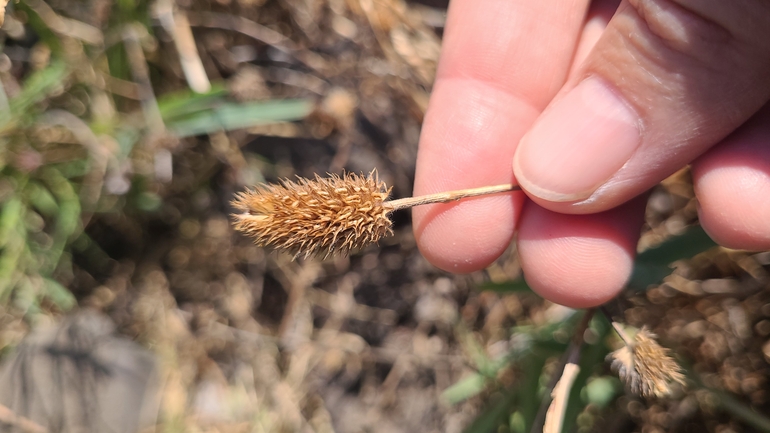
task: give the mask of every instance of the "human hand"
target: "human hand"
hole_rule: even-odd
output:
[[[436,267],[462,273],[482,269],[501,255],[518,229],[518,253],[529,285],[548,300],[574,307],[591,307],[617,296],[630,274],[645,207],[643,193],[687,164],[691,164],[702,226],[718,243],[731,248],[770,249],[770,44],[770,2],[763,0],[637,0],[617,1],[453,0],[450,6],[439,70],[420,139],[414,195],[515,181],[526,191],[413,209],[414,229],[421,251]]]

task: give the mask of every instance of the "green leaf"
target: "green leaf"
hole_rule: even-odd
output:
[[[21,274],[19,271],[19,262],[25,247],[24,237],[12,232],[12,234],[7,240],[0,255],[0,303],[6,302],[10,295],[13,288],[16,284]]]
[[[309,99],[291,99],[248,103],[245,104],[225,103],[218,106],[193,113],[180,119],[171,119],[166,123],[169,130],[180,137],[184,137],[207,134],[219,131],[227,131],[246,128],[262,124],[285,121],[292,121],[301,119],[307,116],[313,110],[313,102]]]
[[[490,282],[482,284],[478,289],[485,291],[491,291],[499,293],[507,293],[532,292],[531,288],[528,285],[523,279],[513,280],[513,281],[498,283],[494,283]]]
[[[177,118],[193,114],[196,112],[214,107],[219,104],[226,102],[227,91],[223,86],[219,85],[212,88],[209,92],[201,94],[189,90],[163,95],[158,98],[158,108],[166,123]]]
[[[735,418],[740,420],[761,432],[766,433],[770,433],[770,419],[766,415],[756,411],[739,400],[725,392],[711,389],[708,389],[717,400],[720,407]]]
[[[671,273],[670,264],[676,261],[692,257],[713,248],[717,245],[700,226],[691,228],[681,235],[673,237],[665,241],[657,247],[651,248],[638,255],[635,261],[633,272],[628,284],[629,289],[641,291],[646,290],[648,286],[660,283],[663,279]]]
[[[27,197],[31,206],[41,213],[43,216],[51,218],[56,216],[59,211],[59,206],[49,190],[36,182],[30,182],[27,188]]]
[[[456,404],[475,396],[485,390],[489,381],[489,378],[479,373],[473,373],[446,389],[441,395],[441,399],[452,405]]]
[[[67,244],[73,239],[73,235],[80,229],[80,222],[81,208],[79,198],[72,184],[57,170],[48,166],[44,172],[43,177],[49,189],[57,201],[59,208],[52,235],[53,241],[52,245],[48,252],[46,262],[40,271],[44,275],[50,275],[56,268]]]
[[[45,295],[57,306],[64,311],[70,310],[76,303],[75,297],[73,295],[69,290],[53,279],[45,278],[44,281],[44,285]]]
[[[538,396],[542,393],[540,380],[543,374],[543,369],[547,360],[550,356],[543,353],[539,354],[534,353],[524,358],[518,365],[521,372],[518,383],[515,388],[517,395],[517,401],[516,410],[521,413],[525,421],[526,431],[529,431],[534,423],[540,406],[541,400]]]
[[[508,391],[503,394],[501,399],[483,412],[476,419],[465,431],[465,433],[488,433],[497,431],[497,427],[507,419],[508,415],[512,412],[511,408],[513,407],[516,400],[517,394],[512,391]]]
[[[84,176],[88,174],[92,169],[90,161],[86,159],[79,160],[71,161],[64,164],[57,164],[52,166],[56,167],[65,178],[70,179]]]
[[[56,90],[60,88],[62,84],[70,72],[64,61],[54,61],[46,68],[32,74],[24,83],[20,93],[10,101],[11,112],[17,115],[22,115],[33,105],[45,99]]]
[[[18,197],[14,196],[4,204],[0,212],[0,247],[4,247],[8,242],[11,235],[12,231],[16,230],[23,216],[24,210],[22,201]]]

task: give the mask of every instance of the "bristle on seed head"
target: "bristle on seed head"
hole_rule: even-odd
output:
[[[633,341],[608,356],[612,359],[611,366],[632,393],[648,398],[654,397],[663,398],[669,396],[673,390],[672,386],[676,383],[685,386],[685,377],[680,366],[670,355],[669,350],[661,346],[656,340],[657,336],[644,327],[636,333]]]
[[[244,213],[234,215],[234,228],[252,237],[257,245],[271,247],[289,252],[296,257],[301,255],[305,257],[322,254],[326,257],[332,254],[345,254],[376,242],[385,236],[393,234],[387,208],[383,205],[392,190],[378,180],[377,175],[374,171],[367,176],[350,173],[322,178],[317,175],[313,180],[298,177],[297,181],[283,180],[280,185],[265,184],[238,194],[232,205]]]

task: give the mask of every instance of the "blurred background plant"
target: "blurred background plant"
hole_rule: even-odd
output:
[[[0,228],[0,300],[11,303],[33,316],[40,311],[42,301],[65,312],[75,304],[72,294],[61,285],[72,281],[72,252],[82,253],[99,262],[109,258],[83,231],[93,214],[157,210],[162,201],[158,193],[172,178],[172,151],[180,138],[304,118],[312,108],[312,100],[301,99],[260,102],[232,102],[223,88],[212,89],[202,68],[192,71],[187,80],[202,93],[184,91],[156,100],[145,52],[157,52],[157,42],[139,20],[149,21],[147,5],[116,4],[118,11],[103,17],[91,16],[88,23],[61,16],[46,3],[36,1],[14,3],[4,26],[3,91],[0,95],[0,129],[2,174]],[[107,40],[99,27],[108,29]],[[174,15],[171,10],[158,13]],[[194,45],[183,49],[195,51]]]
[[[523,284],[514,248],[482,274],[452,276],[432,268],[417,252],[407,214],[395,215],[395,236],[349,257],[299,261],[260,249],[230,230],[228,216],[233,193],[263,180],[347,170],[366,173],[376,167],[397,198],[410,195],[419,132],[439,54],[447,2],[387,0],[83,0],[22,0],[8,4],[0,35],[0,361],[6,361],[0,376],[0,424],[22,431],[65,431],[95,418],[56,409],[46,416],[22,412],[39,394],[13,394],[9,391],[57,370],[71,382],[54,382],[44,393],[65,395],[80,378],[84,384],[109,382],[92,363],[84,370],[84,353],[110,367],[115,346],[130,348],[117,334],[141,344],[157,361],[157,373],[158,401],[145,431],[534,432],[542,425],[553,378],[584,314],[544,302]],[[619,343],[606,318],[597,313],[581,334],[580,370],[569,395],[562,431],[769,431],[770,324],[769,255],[717,249],[695,225],[697,213],[687,171],[666,180],[652,195],[630,291],[609,310],[633,327],[648,326],[686,367],[692,386],[669,401],[645,401],[627,395],[604,359]],[[104,395],[86,386],[73,393],[83,411]],[[131,354],[136,371],[152,369],[146,356]],[[36,356],[70,358],[70,363],[33,364]],[[24,340],[31,331],[49,326],[60,331]]]

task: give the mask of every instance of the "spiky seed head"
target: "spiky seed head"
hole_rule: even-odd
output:
[[[252,237],[257,245],[271,247],[292,253],[296,257],[302,255],[306,257],[322,253],[325,257],[336,253],[345,254],[376,242],[385,236],[393,234],[387,208],[383,205],[392,190],[378,180],[377,175],[374,171],[367,176],[350,173],[322,178],[317,175],[313,180],[298,177],[297,181],[283,180],[279,185],[265,184],[238,194],[232,205],[244,213],[234,215],[234,228]]]
[[[669,396],[673,391],[672,387],[674,383],[685,385],[685,377],[679,364],[671,357],[668,349],[661,346],[656,340],[657,336],[644,327],[634,335],[633,342],[610,354],[612,361],[611,366],[632,393],[648,398],[654,397],[663,398]]]

